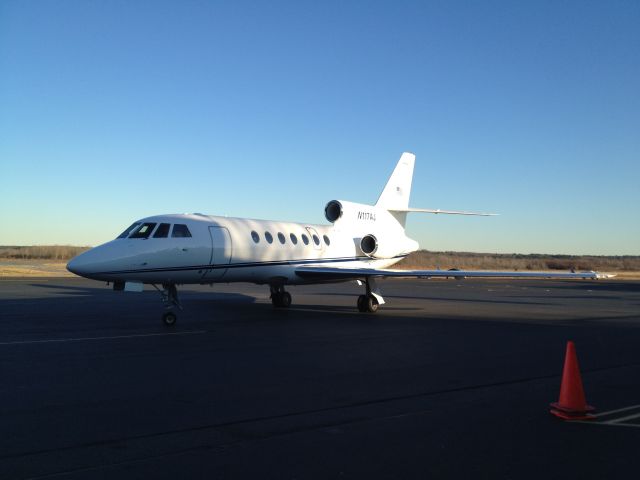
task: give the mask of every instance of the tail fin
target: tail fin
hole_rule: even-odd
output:
[[[408,210],[415,159],[415,155],[405,151],[401,156],[395,168],[383,190],[375,206],[389,210],[404,228],[406,219],[406,213],[401,211]],[[394,210],[399,212],[393,212]]]
[[[406,151],[402,155],[381,194],[375,206],[389,210],[403,210],[408,208],[415,160],[415,155]]]

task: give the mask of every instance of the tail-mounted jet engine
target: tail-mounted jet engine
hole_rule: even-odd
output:
[[[336,200],[332,200],[326,204],[325,209],[325,216],[328,221],[332,223],[336,221],[342,216],[343,212],[343,208],[341,203]]]
[[[378,248],[378,242],[376,237],[371,234],[363,236],[360,242],[360,247],[362,251],[366,255],[370,257],[375,257],[375,253],[377,252]]]

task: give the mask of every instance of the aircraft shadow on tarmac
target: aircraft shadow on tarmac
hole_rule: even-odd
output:
[[[50,290],[54,290],[53,294],[78,295],[93,295],[107,293],[111,291],[103,287],[94,287],[74,286],[49,283],[30,283],[30,287],[42,288]]]
[[[152,295],[157,301],[159,294],[152,290],[146,290],[137,296],[135,293],[119,292],[113,292],[110,288],[100,287],[86,287],[52,284],[45,284],[31,283],[30,287],[43,288],[53,290],[52,294],[77,295],[88,296],[103,295],[113,295],[115,300],[128,301],[138,299],[143,299],[148,300]],[[183,296],[190,297],[189,303],[194,303],[205,302],[208,304],[212,302],[254,303],[255,299],[253,296],[236,293],[204,292],[188,292],[183,292]],[[196,298],[190,298],[195,296]],[[199,296],[203,298],[197,298]]]
[[[21,309],[36,312],[81,311],[86,314],[102,316],[134,308],[146,312],[140,315],[147,316],[155,312],[159,314],[164,310],[158,293],[153,290],[146,290],[141,293],[115,292],[102,284],[94,287],[46,283],[32,283],[28,286],[38,290],[47,289],[47,297],[35,296],[26,300]],[[354,315],[370,318],[374,316],[360,314],[354,306],[334,305],[329,298],[335,294],[319,294],[327,298],[327,304],[294,304],[288,309],[274,309],[270,302],[258,302],[256,296],[232,292],[196,291],[186,289],[179,294],[185,311],[179,316],[192,317],[228,316],[234,318],[252,316],[259,316],[266,319],[285,319],[289,316],[296,316],[303,312],[316,312],[323,315],[331,313],[351,318]],[[420,311],[420,308],[397,305],[387,305],[379,312],[388,314],[394,311]],[[87,306],[86,300],[96,298],[95,306]],[[0,299],[0,304],[14,300]]]
[[[180,296],[186,313],[233,313],[237,315],[248,313],[272,314],[277,317],[281,317],[289,312],[314,311],[320,313],[349,314],[356,314],[361,315],[354,306],[336,305],[331,303],[329,298],[325,304],[294,304],[288,309],[274,309],[270,303],[257,303],[255,296],[229,292],[201,292],[185,290]],[[157,292],[148,289],[141,293],[114,292],[110,289],[103,286],[94,287],[33,283],[31,287],[50,289],[52,295],[61,295],[67,298],[56,301],[70,302],[69,307],[73,306],[73,298],[97,296],[103,299],[106,295],[113,296],[113,304],[131,305],[137,303],[146,305],[157,302],[157,310],[161,313],[162,307]],[[420,307],[403,306],[401,300],[421,300],[427,301],[481,303],[493,304],[538,305],[545,304],[545,302],[536,302],[483,299],[479,298],[457,298],[414,295],[384,295],[389,299],[396,299],[400,302],[391,302],[383,306],[376,315],[394,312],[417,312],[424,309]],[[307,292],[307,296],[338,297],[357,297],[353,293],[325,292]],[[39,299],[30,299],[29,302],[37,302]],[[370,318],[371,314],[362,316]],[[249,304],[251,309],[245,309]],[[47,299],[41,299],[46,303]]]

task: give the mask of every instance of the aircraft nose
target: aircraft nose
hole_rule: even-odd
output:
[[[92,279],[92,275],[98,272],[104,261],[104,256],[103,247],[96,247],[94,248],[82,253],[70,260],[67,264],[67,270],[77,275]]]
[[[122,263],[123,253],[121,247],[113,242],[109,242],[90,249],[73,258],[68,262],[66,267],[68,271],[75,274],[90,279],[101,280],[110,279],[109,271],[115,270],[119,270]]]
[[[75,257],[68,262],[66,266],[67,270],[70,272],[80,276],[84,276],[91,271],[87,263],[82,257],[81,255]]]

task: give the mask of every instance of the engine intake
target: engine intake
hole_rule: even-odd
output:
[[[378,241],[374,235],[369,234],[362,237],[360,243],[360,247],[363,252],[369,257],[373,257],[378,249]]]
[[[325,216],[328,221],[332,223],[336,221],[342,216],[343,212],[343,208],[341,203],[337,200],[329,201],[325,207]]]

